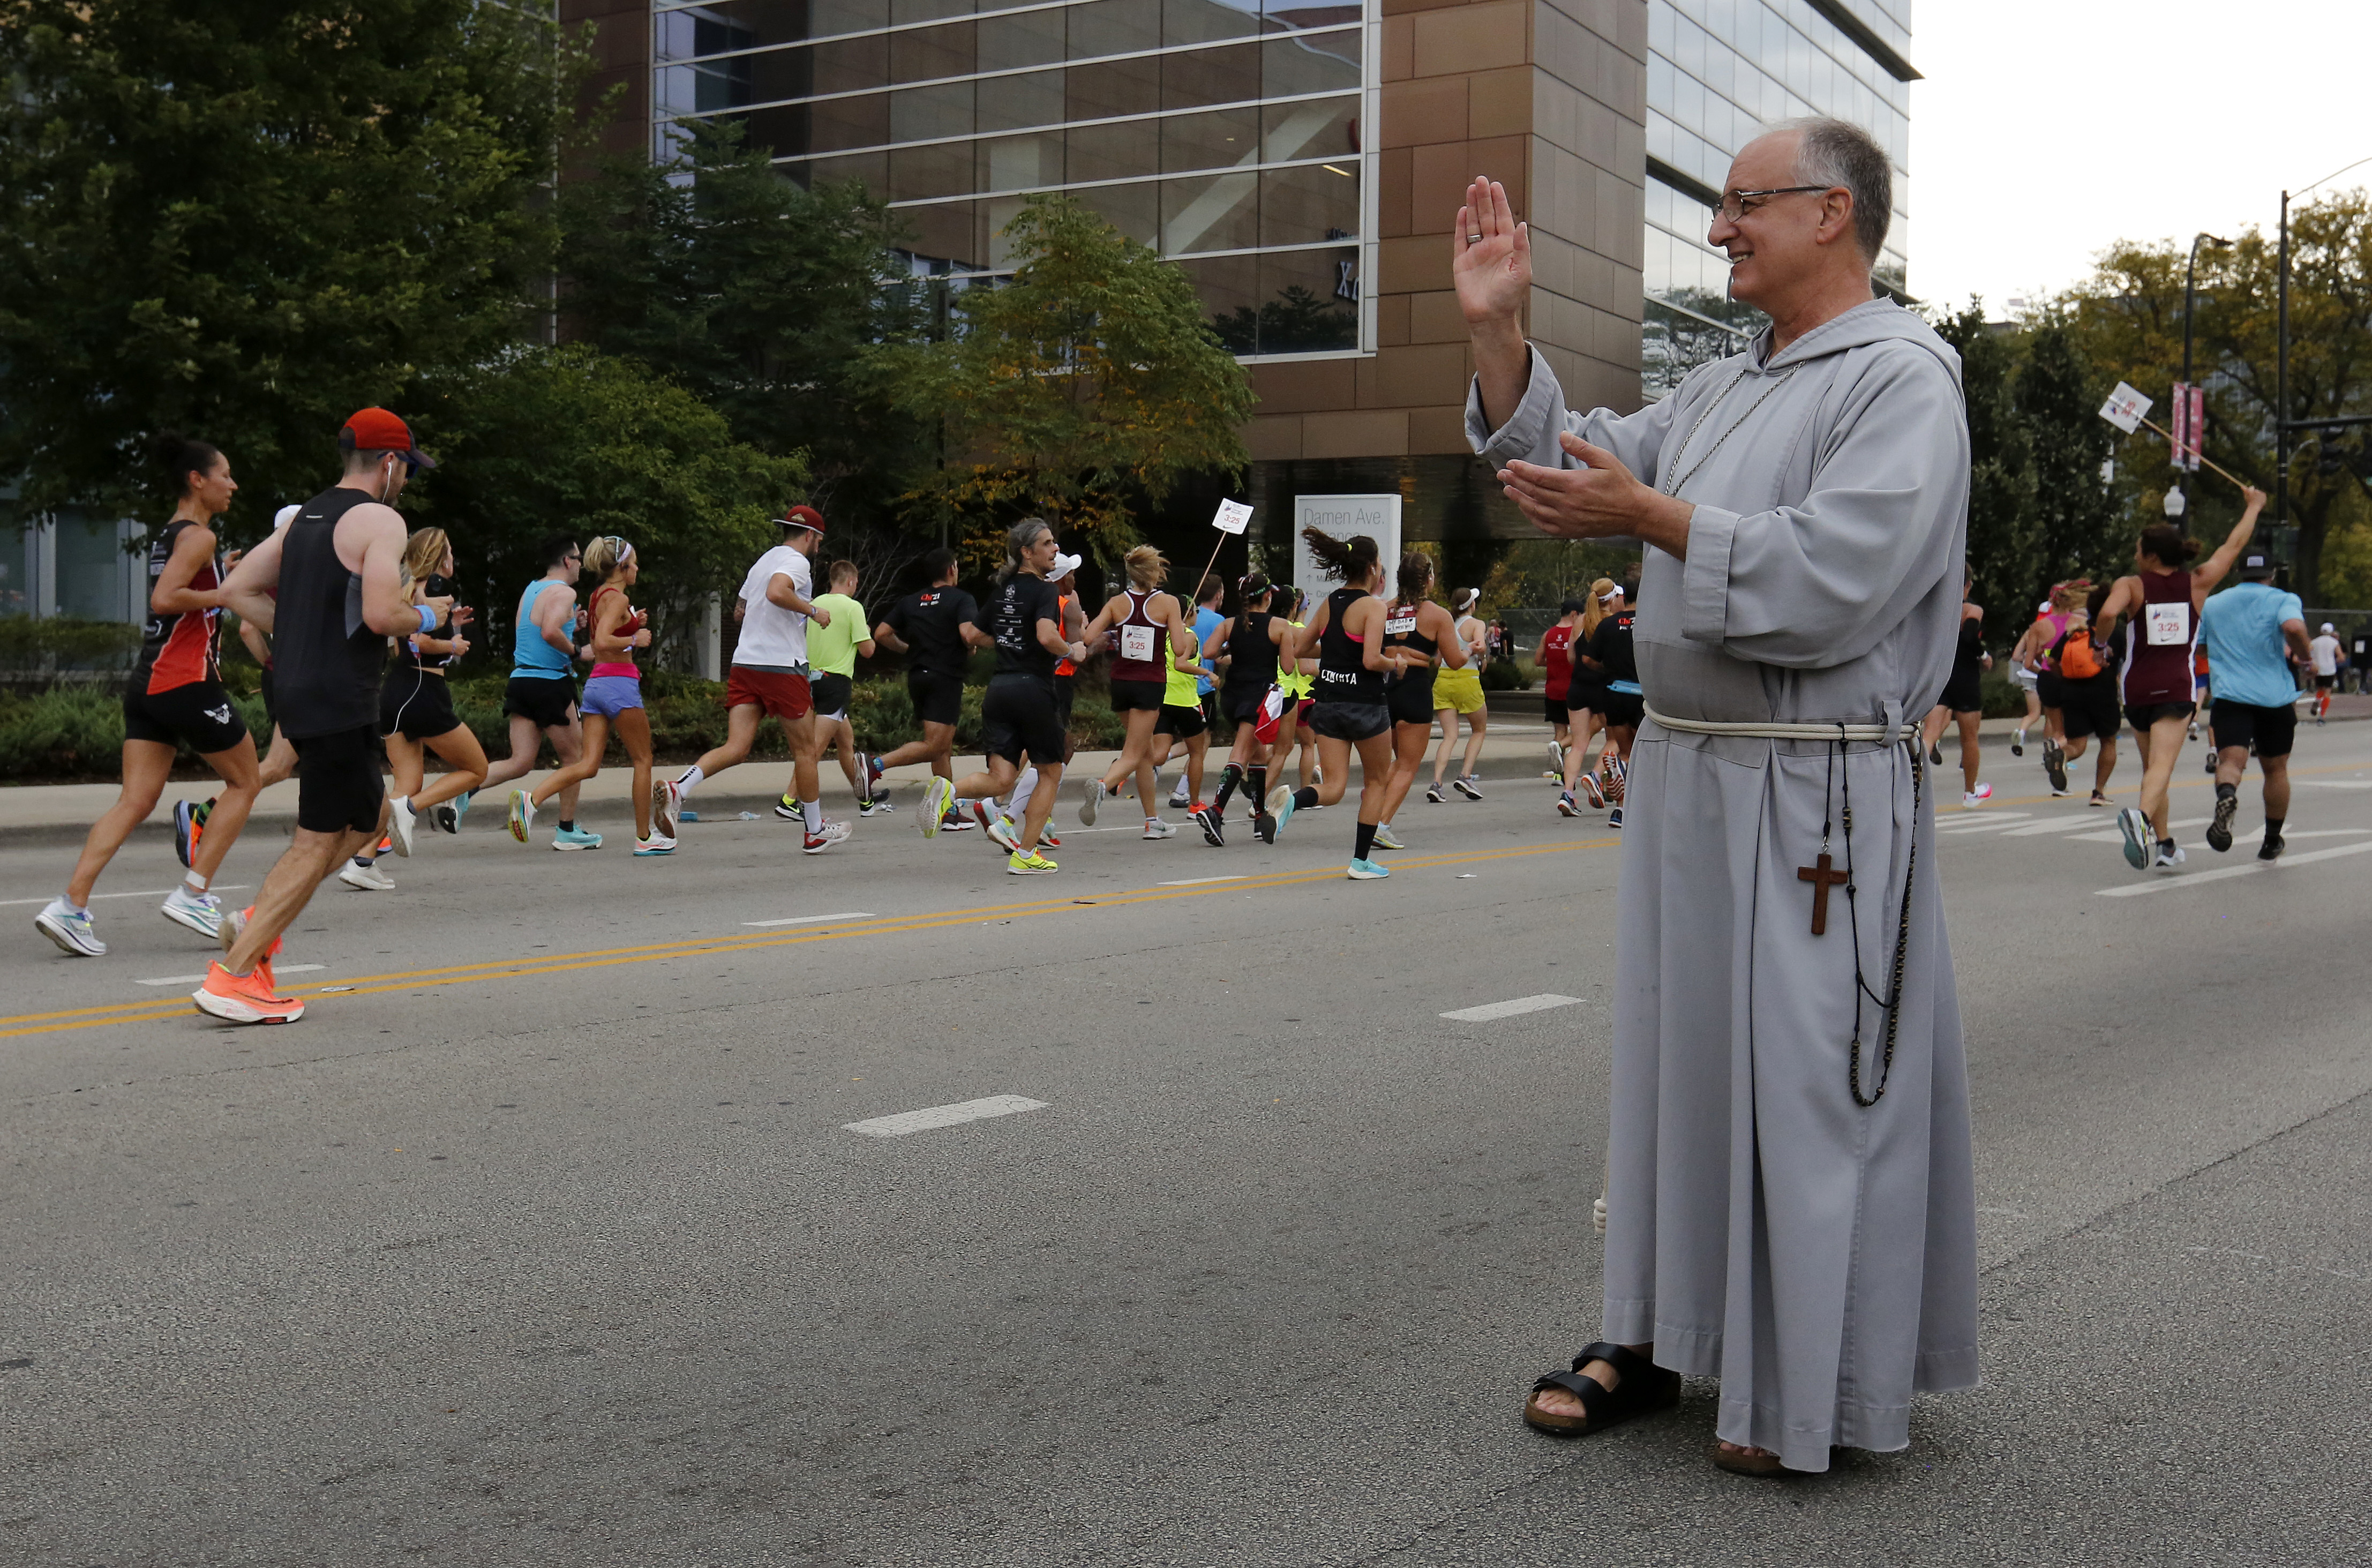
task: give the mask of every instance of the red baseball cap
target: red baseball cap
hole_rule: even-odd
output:
[[[424,469],[436,467],[434,459],[416,448],[407,424],[392,412],[378,407],[367,407],[352,415],[342,429],[339,439],[342,449],[369,452],[397,452],[413,468]]]
[[[805,528],[812,531],[820,538],[825,532],[824,519],[820,512],[809,506],[802,505],[793,506],[787,513],[776,520],[781,527]]]

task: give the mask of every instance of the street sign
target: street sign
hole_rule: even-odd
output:
[[[2100,416],[2128,435],[2135,432],[2147,414],[2155,401],[2121,380],[2099,412]]]

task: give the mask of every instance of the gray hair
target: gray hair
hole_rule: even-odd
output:
[[[1009,529],[1006,543],[1006,561],[995,578],[1000,583],[1008,581],[1021,571],[1025,552],[1036,543],[1041,537],[1052,535],[1054,529],[1042,518],[1033,517],[1021,519]]]
[[[1874,268],[1883,246],[1892,216],[1892,169],[1888,155],[1865,128],[1835,118],[1808,117],[1785,121],[1767,127],[1763,134],[1792,131],[1800,136],[1795,155],[1794,178],[1797,182],[1846,189],[1853,198],[1853,221],[1856,246]]]

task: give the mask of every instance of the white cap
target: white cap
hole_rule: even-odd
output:
[[[1047,575],[1047,582],[1057,582],[1075,572],[1084,563],[1081,556],[1063,553],[1059,552]]]
[[[1600,602],[1616,598],[1623,598],[1625,591],[1621,584],[1615,584],[1610,586],[1606,592],[1599,596]]]
[[[2038,614],[2048,614],[2052,611],[2053,606],[2052,599],[2047,598],[2038,606]]]
[[[2332,622],[2323,622],[2320,628],[2322,633],[2332,633],[2336,631]]]
[[[287,505],[279,509],[274,517],[273,527],[275,530],[285,527],[299,514],[301,507],[296,505]]]

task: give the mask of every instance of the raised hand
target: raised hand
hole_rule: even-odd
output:
[[[1479,177],[1469,187],[1465,204],[1459,209],[1453,241],[1453,280],[1464,318],[1471,329],[1495,323],[1514,324],[1528,303],[1532,277],[1528,226],[1517,221],[1503,184]]]

